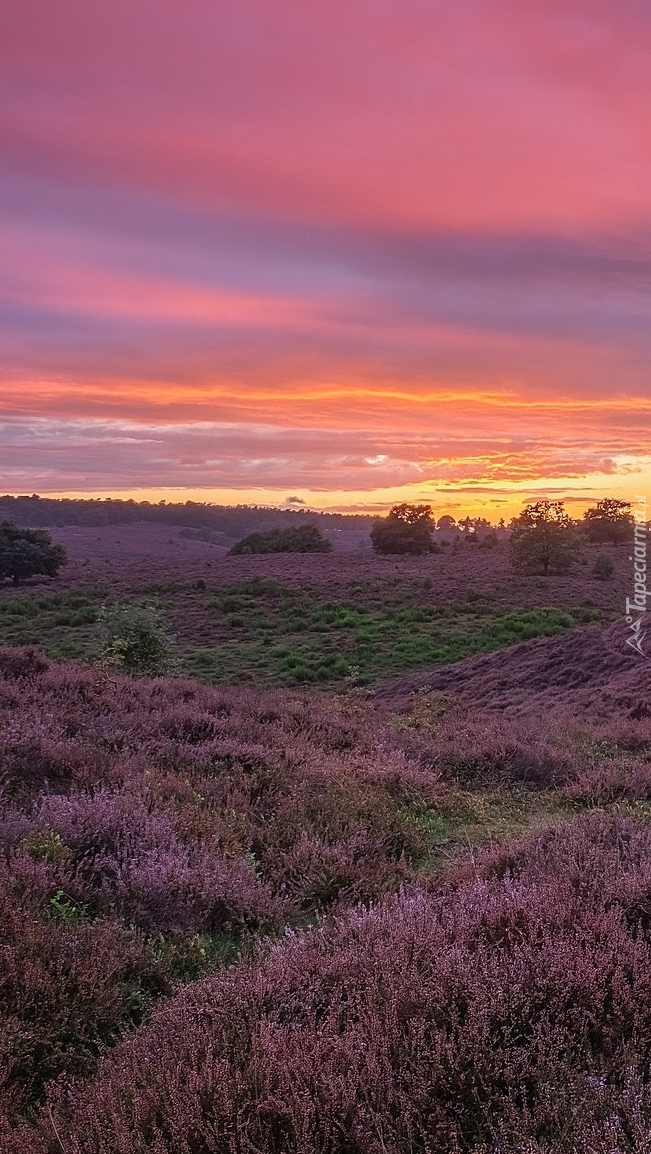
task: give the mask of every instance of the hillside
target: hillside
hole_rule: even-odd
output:
[[[568,575],[545,579],[512,575],[505,547],[451,549],[429,557],[381,558],[361,549],[320,556],[231,557],[210,540],[132,525],[54,529],[69,545],[70,564],[57,581],[42,579],[0,589],[0,829],[2,885],[0,1147],[9,1154],[352,1154],[430,1154],[439,1149],[475,1154],[606,1154],[643,1149],[647,1138],[647,1038],[651,1038],[648,871],[651,831],[651,715],[649,663],[626,647],[621,609],[630,577],[625,551],[613,550],[614,576],[603,582],[592,574],[595,548]],[[149,606],[174,639],[175,677],[129,678],[100,658],[103,608]]]
[[[651,710],[651,662],[643,660],[626,643],[628,630],[622,621],[607,626],[590,626],[556,637],[526,641],[509,649],[508,655],[501,651],[469,658],[426,675],[403,679],[378,691],[378,698],[397,709],[406,706],[416,689],[453,693],[460,706],[475,711],[496,711],[510,715],[548,715],[555,709],[603,720],[616,715],[646,717]]]

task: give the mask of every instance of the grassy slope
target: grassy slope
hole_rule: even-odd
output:
[[[472,591],[460,600],[438,605],[424,582],[401,582],[399,588],[352,585],[347,600],[329,600],[317,586],[289,587],[275,580],[256,578],[204,592],[195,582],[188,588],[171,583],[134,591],[128,599],[156,601],[173,627],[184,616],[186,601],[191,605],[195,631],[211,638],[211,645],[190,644],[180,635],[179,648],[183,671],[201,680],[225,684],[252,683],[262,686],[287,686],[311,683],[341,684],[350,677],[361,684],[372,684],[395,673],[458,661],[475,653],[489,652],[529,638],[556,635],[578,624],[601,619],[604,612],[589,607],[565,609],[543,605],[531,608],[494,609],[487,595]],[[26,590],[0,600],[0,644],[36,644],[54,659],[96,659],[99,645],[95,627],[97,612],[107,594],[101,586],[55,593]]]

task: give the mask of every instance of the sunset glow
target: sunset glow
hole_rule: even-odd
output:
[[[429,500],[437,511],[510,517],[528,497],[563,496],[577,505],[605,494],[630,499],[651,489],[651,8],[636,1],[476,0],[330,0],[111,1],[23,0],[4,11],[1,57],[0,490],[7,491],[285,504],[291,496],[316,509],[382,510],[397,500]]]

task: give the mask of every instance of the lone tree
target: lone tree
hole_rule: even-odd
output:
[[[511,565],[518,571],[541,571],[546,575],[550,570],[563,571],[569,568],[578,555],[578,542],[575,524],[565,511],[563,501],[552,501],[545,500],[526,505],[521,514],[511,522],[511,533],[509,545]]]
[[[301,526],[282,529],[276,529],[266,532],[254,532],[235,544],[229,552],[233,555],[269,553],[311,553],[332,551],[332,543],[321,532],[317,525],[311,522]]]
[[[433,537],[435,522],[430,505],[416,505],[403,503],[393,507],[387,517],[375,521],[371,531],[371,540],[373,548],[376,552],[384,554],[423,554],[433,551],[434,544]]]
[[[605,498],[589,509],[584,514],[584,527],[590,541],[599,543],[608,542],[617,545],[632,538],[634,521],[631,511],[631,506],[630,502],[612,498]]]
[[[9,521],[3,521],[0,525],[0,580],[11,577],[15,586],[22,580],[37,575],[56,577],[61,566],[67,562],[67,555],[63,546],[53,544],[48,532],[44,530],[26,529],[19,528]]]
[[[438,520],[436,527],[439,532],[444,532],[455,531],[457,524],[455,518],[447,514],[441,516]]]

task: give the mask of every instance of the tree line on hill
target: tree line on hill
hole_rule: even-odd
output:
[[[565,511],[564,502],[545,500],[527,504],[518,517],[513,518],[508,528],[501,522],[498,528],[508,539],[511,565],[519,571],[563,572],[577,559],[582,540],[617,545],[633,538],[634,522],[630,502],[605,497],[587,510],[580,521],[572,519]],[[457,522],[447,515],[436,522],[430,505],[402,503],[393,507],[387,516],[375,520],[371,529],[371,543],[375,553],[420,555],[440,551],[441,547],[435,540],[436,531],[452,530],[482,547],[494,547],[499,541],[495,528],[481,517]],[[49,533],[43,529],[24,529],[5,519],[0,524],[0,582],[9,576],[16,585],[23,579],[37,575],[56,576],[67,558],[64,547],[52,543]],[[326,553],[332,551],[332,544],[315,521],[301,519],[302,523],[277,526],[269,530],[249,533],[230,549],[230,554],[237,555],[276,553]],[[606,557],[597,576],[609,577],[613,565]]]
[[[21,527],[50,528],[70,526],[97,527],[145,522],[173,526],[211,530],[233,539],[252,533],[294,527],[310,522],[315,522],[327,531],[348,529],[369,530],[373,519],[365,515],[317,512],[295,507],[282,509],[249,505],[225,506],[195,501],[160,503],[116,498],[52,498],[35,495],[9,496],[0,496],[0,521],[8,520]]]
[[[539,570],[546,574],[551,571],[565,571],[577,558],[582,541],[616,545],[633,539],[634,520],[630,502],[612,498],[604,498],[585,511],[582,520],[573,520],[565,510],[564,502],[544,500],[527,504],[518,517],[513,518],[508,528],[510,558],[513,568],[520,571]],[[383,554],[424,554],[438,551],[440,547],[435,540],[435,532],[444,528],[461,530],[466,540],[490,546],[497,544],[498,538],[493,527],[481,518],[455,523],[451,517],[445,517],[436,522],[430,505],[416,505],[403,503],[393,507],[387,517],[375,520],[371,532],[371,542],[375,552]],[[501,521],[499,528],[506,531],[506,525]]]

